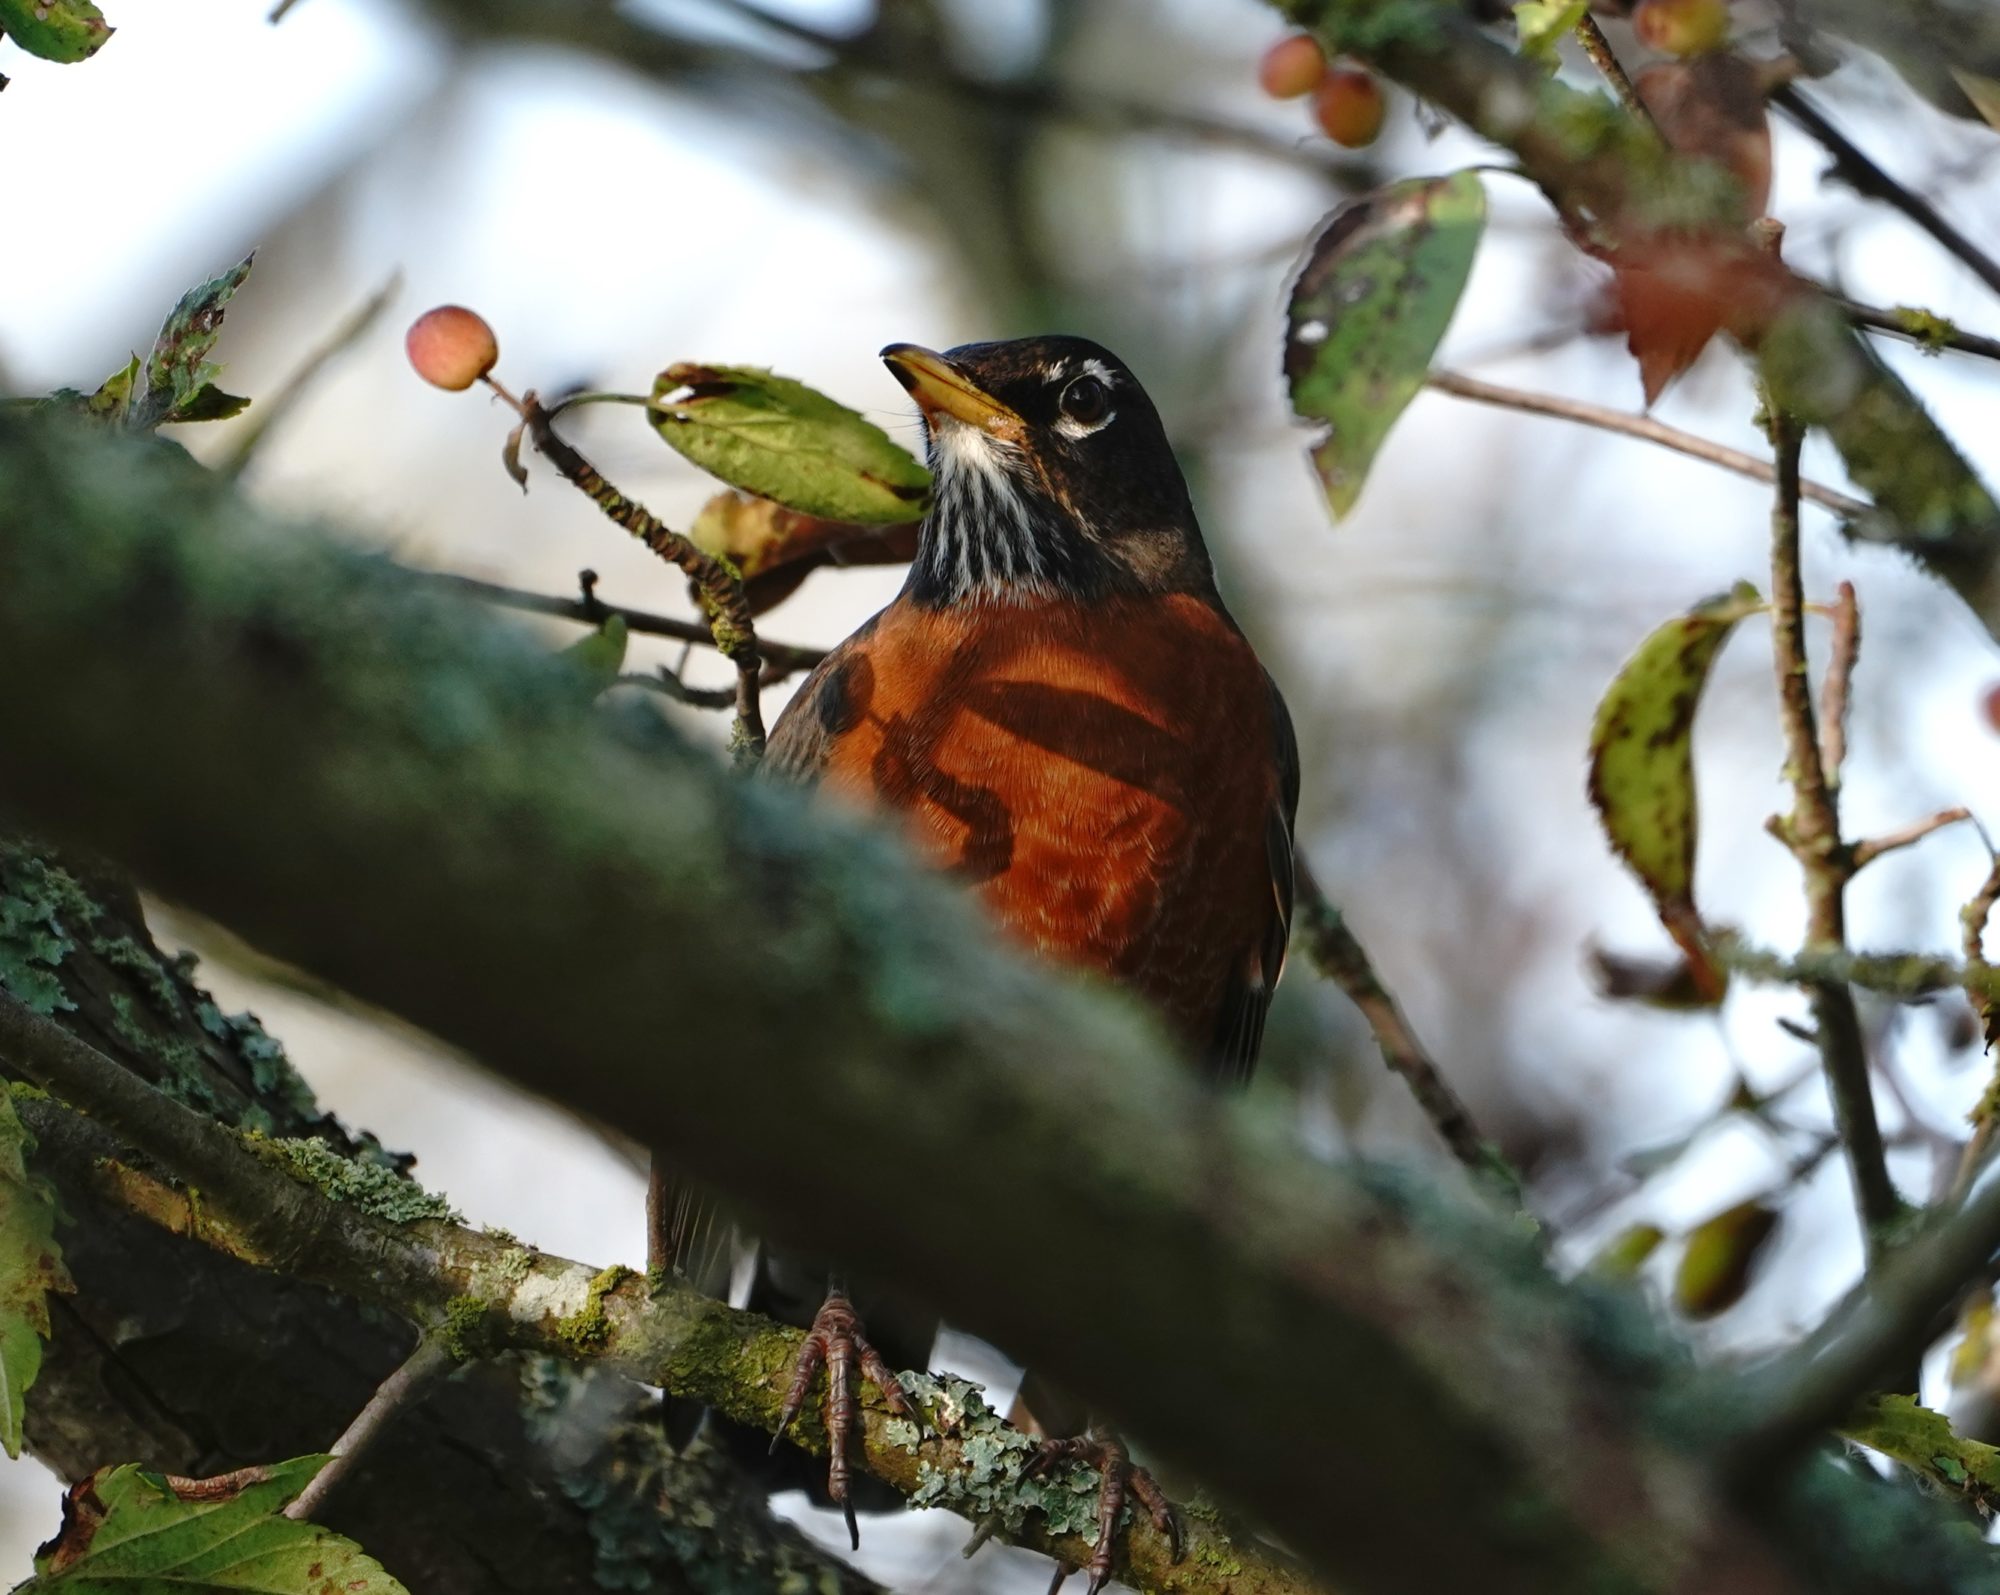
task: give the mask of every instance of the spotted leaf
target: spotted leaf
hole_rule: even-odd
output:
[[[1591,743],[1589,790],[1610,843],[1650,893],[1664,925],[1686,955],[1696,991],[1711,1005],[1723,994],[1724,978],[1705,948],[1692,894],[1698,823],[1692,752],[1693,721],[1714,660],[1737,621],[1766,607],[1754,587],[1742,582],[1728,593],[1706,601],[1654,631],[1613,680],[1598,707]]]
[[[1356,502],[1375,454],[1401,412],[1417,392],[1462,294],[1485,222],[1484,192],[1475,172],[1395,182],[1337,210],[1315,240],[1290,296],[1284,365],[1293,408],[1299,417],[1325,427],[1311,454],[1335,517],[1344,516]]]
[[[47,1184],[29,1172],[25,1162],[34,1145],[5,1090],[0,1083],[0,1445],[10,1457],[19,1457],[23,1431],[25,1395],[40,1370],[43,1340],[51,1334],[48,1294],[74,1291],[55,1238],[55,1201]]]
[[[405,1595],[404,1587],[352,1541],[310,1522],[288,1519],[281,1511],[328,1461],[320,1454],[200,1480],[175,1478],[129,1464],[100,1470],[70,1487],[58,1536],[36,1554],[34,1578],[16,1588],[15,1595],[60,1591],[94,1595],[115,1591],[254,1591],[261,1595]]]
[[[91,0],[0,0],[0,30],[28,54],[59,63],[74,63],[88,58],[104,45],[114,31]]]

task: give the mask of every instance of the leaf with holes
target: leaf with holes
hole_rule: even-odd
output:
[[[1612,847],[1639,878],[1652,897],[1664,925],[1686,955],[1697,991],[1712,1005],[1722,997],[1726,979],[1705,948],[1692,894],[1698,815],[1693,775],[1692,732],[1696,711],[1717,654],[1738,621],[1766,608],[1756,589],[1746,582],[1656,629],[1620,671],[1599,703],[1590,746],[1589,792]]]
[[[34,1144],[4,1087],[0,1083],[0,1443],[9,1457],[19,1457],[23,1431],[25,1396],[40,1369],[43,1341],[52,1333],[47,1294],[72,1292],[75,1288],[63,1264],[54,1233],[56,1214],[53,1192],[46,1182],[29,1173],[25,1162]]]
[[[313,1523],[288,1519],[281,1514],[329,1458],[313,1455],[202,1480],[177,1479],[129,1464],[100,1470],[68,1490],[60,1533],[35,1558],[35,1575],[13,1595],[60,1591],[75,1595],[109,1595],[115,1591],[254,1591],[261,1595],[405,1595],[403,1586],[351,1541]]]
[[[655,381],[649,419],[664,440],[695,464],[733,486],[810,515],[874,526],[920,519],[928,502],[930,480],[928,470],[872,423],[804,384],[759,368],[680,363],[663,371]]]
[[[132,405],[127,422],[133,429],[146,430],[170,421],[209,419],[232,413],[245,403],[211,388],[221,368],[206,359],[219,336],[227,303],[251,270],[253,256],[186,293],[165,320],[146,363],[144,392]]]
[[[88,58],[104,45],[114,31],[91,0],[0,0],[0,30],[28,54],[59,63],[75,63]]]
[[[1944,1414],[1921,1405],[1913,1395],[1886,1394],[1866,1397],[1840,1427],[1842,1436],[1894,1459],[1922,1476],[1961,1495],[1989,1515],[2000,1503],[2000,1448],[1957,1434]]]
[[[1399,415],[1419,389],[1465,286],[1485,221],[1484,193],[1476,174],[1466,170],[1445,178],[1413,179],[1390,184],[1336,212],[1315,240],[1290,296],[1284,363],[1293,409],[1303,419],[1324,424],[1325,434],[1310,452],[1336,518],[1346,514],[1358,498],[1374,456]]]

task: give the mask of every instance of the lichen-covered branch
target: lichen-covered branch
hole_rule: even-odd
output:
[[[0,1065],[62,1099],[24,1099],[19,1106],[38,1139],[37,1164],[153,1224],[259,1268],[277,1268],[403,1318],[422,1331],[421,1345],[363,1411],[378,1418],[403,1397],[397,1382],[432,1376],[440,1353],[466,1361],[512,1351],[555,1357],[656,1385],[766,1432],[775,1432],[801,1333],[701,1295],[677,1280],[576,1263],[437,1217],[398,1218],[423,1208],[425,1197],[388,1172],[330,1160],[302,1167],[173,1103],[13,999],[0,994]],[[932,1427],[923,1435],[868,1396],[861,1431],[866,1467],[919,1505],[946,1507],[992,1527],[999,1537],[1082,1565],[1094,1544],[1096,1496],[1063,1469],[1031,1480],[1021,1474],[1037,1442],[986,1406],[977,1387],[948,1375],[908,1373],[903,1382]],[[1142,1524],[1124,1537],[1120,1577],[1137,1590],[1309,1595],[1318,1587],[1278,1553],[1227,1527],[1211,1507],[1183,1507],[1188,1533],[1185,1559],[1176,1565],[1165,1538]],[[815,1407],[790,1429],[796,1442],[823,1453],[827,1439]],[[322,1489],[291,1515],[311,1515],[327,1492]],[[359,1455],[359,1419],[342,1439]],[[148,1155],[139,1161],[123,1150],[128,1139]]]
[[[1883,1504],[1809,1471],[1798,1480],[1813,1506],[1748,1520],[1713,1496],[1694,1436],[1654,1426],[1654,1402],[1689,1388],[1638,1309],[1551,1279],[1527,1237],[1412,1180],[1319,1164],[1284,1129],[1204,1091],[1134,1004],[1001,949],[963,896],[910,861],[895,837],[770,785],[742,782],[640,705],[580,710],[570,674],[522,636],[298,525],[260,512],[178,453],[54,420],[0,418],[0,806],[120,857],[156,888],[538,1089],[670,1152],[766,1233],[910,1293],[1045,1372],[1355,1590],[1476,1587],[1495,1595],[1578,1595],[1587,1590],[1966,1589],[1987,1555],[1909,1521],[1881,1535]],[[529,1259],[529,1276],[578,1330],[637,1311],[645,1286]],[[435,1261],[375,1242],[377,1272],[398,1289],[436,1290]],[[524,1254],[496,1242],[452,1292],[485,1301]],[[272,1255],[308,1268],[330,1242],[280,1227]],[[714,1326],[699,1303],[669,1292],[643,1321]]]

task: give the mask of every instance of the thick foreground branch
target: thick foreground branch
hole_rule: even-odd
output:
[[[54,1024],[0,993],[0,1064],[63,1100],[20,1104],[38,1143],[37,1167],[88,1187],[100,1199],[242,1262],[287,1273],[396,1314],[423,1332],[424,1346],[464,1360],[510,1351],[554,1356],[655,1385],[767,1432],[775,1432],[801,1332],[701,1295],[675,1279],[653,1282],[624,1268],[600,1269],[541,1253],[516,1241],[436,1219],[397,1223],[294,1175],[283,1160],[163,1096]],[[925,1436],[889,1413],[871,1393],[862,1417],[867,1470],[923,1505],[947,1506],[979,1521],[997,1517],[996,1536],[1082,1565],[1093,1543],[1095,1497],[1062,1473],[1038,1481],[1021,1477],[1036,1442],[989,1410],[966,1381],[911,1374],[908,1384],[932,1427]],[[1176,1567],[1164,1537],[1142,1528],[1127,1536],[1120,1577],[1137,1590],[1306,1595],[1314,1588],[1298,1570],[1245,1537],[1233,1538],[1210,1510],[1185,1508],[1187,1560]],[[798,1442],[823,1453],[827,1441],[815,1408],[789,1431]],[[171,1182],[125,1152],[128,1144],[174,1174]]]
[[[171,449],[10,417],[0,430],[0,806],[129,861],[154,887],[475,1054],[492,1067],[670,1152],[778,1239],[848,1260],[852,1273],[914,1294],[1047,1372],[1355,1589],[1511,1592],[1972,1588],[1988,1554],[1908,1521],[1882,1531],[1891,1503],[1807,1470],[1812,1501],[1741,1519],[1713,1494],[1704,1464],[1645,1417],[1654,1399],[1684,1387],[1635,1310],[1550,1280],[1526,1237],[1407,1183],[1313,1162],[1286,1130],[1202,1092],[1130,1004],[997,950],[968,902],[909,863],[893,838],[726,772],[639,706],[617,717],[579,709],[570,674],[508,628],[412,589],[389,567],[257,512]],[[601,1310],[625,1312],[644,1291],[595,1275]],[[590,1311],[567,1281],[550,1304],[560,1318]]]

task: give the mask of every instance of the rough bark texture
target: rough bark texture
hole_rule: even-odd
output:
[[[874,1587],[768,1517],[761,1498],[712,1457],[672,1458],[661,1443],[652,1397],[628,1380],[598,1379],[586,1404],[567,1397],[555,1375],[540,1373],[524,1403],[522,1365],[512,1359],[464,1370],[405,1411],[327,1509],[324,1521],[361,1542],[419,1595],[516,1591],[587,1595],[609,1570],[645,1568],[657,1589],[699,1591],[790,1573],[825,1595]],[[197,1477],[325,1448],[408,1351],[415,1333],[403,1319],[340,1292],[255,1268],[134,1216],[126,1202],[108,1199],[95,1156],[60,1158],[49,1104],[22,1103],[46,1141],[35,1168],[55,1181],[66,1220],[60,1235],[77,1294],[54,1299],[55,1330],[27,1410],[29,1448],[66,1480],[124,1461]],[[179,1102],[268,1137],[311,1137],[384,1168],[396,1162],[320,1113],[279,1046],[249,1015],[223,1015],[195,981],[192,961],[162,955],[146,929],[135,892],[110,869],[64,860],[31,842],[0,840],[0,989],[42,1011]],[[705,1536],[675,1530],[698,1513],[714,1525]],[[553,1412],[561,1415],[562,1446],[547,1445]],[[0,1073],[23,1073],[1,1054]]]
[[[1,803],[120,857],[158,888],[540,1088],[672,1152],[780,1239],[836,1253],[1043,1367],[1357,1588],[1529,1591],[1981,1588],[1992,1581],[1987,1554],[1853,1496],[1815,1467],[1783,1521],[1747,1522],[1715,1497],[1699,1458],[1663,1437],[1646,1413],[1686,1389],[1636,1312],[1554,1284],[1521,1236],[1402,1183],[1312,1163],[1281,1130],[1199,1092],[1129,1005],[996,951],[968,906],[876,832],[814,814],[793,794],[744,786],[646,715],[596,716],[579,707],[573,679],[509,629],[414,593],[392,568],[256,512],[172,451],[55,425],[0,419]]]

